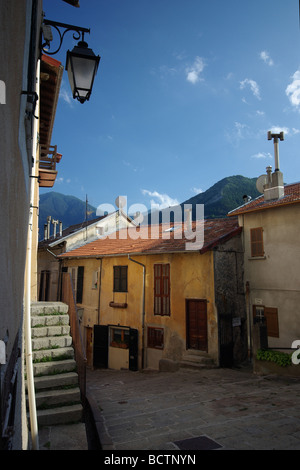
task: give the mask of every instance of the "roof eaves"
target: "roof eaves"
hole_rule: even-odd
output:
[[[98,254],[87,255],[81,254],[83,255],[68,255],[67,253],[56,256],[60,259],[97,259],[117,257],[140,256],[156,255],[169,254],[177,254],[182,253],[180,254],[193,253],[201,253],[201,250],[197,249],[198,250],[184,250],[162,251],[154,251],[134,252],[116,253],[106,254],[102,254],[98,253]]]
[[[263,197],[261,195],[256,198],[228,212],[227,216],[237,216],[236,211],[240,211],[241,209],[245,208],[245,211],[247,211],[250,209],[247,210],[247,206],[248,208],[250,204],[254,204],[253,203]],[[241,213],[243,212],[238,212]],[[256,205],[255,207],[257,207]]]

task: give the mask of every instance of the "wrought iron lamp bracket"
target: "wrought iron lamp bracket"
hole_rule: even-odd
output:
[[[42,45],[42,51],[49,55],[53,55],[57,53],[60,49],[62,45],[65,34],[70,31],[73,31],[73,38],[78,41],[81,36],[81,40],[84,41],[84,33],[90,33],[90,29],[84,28],[78,26],[61,23],[50,20],[44,19],[43,24],[46,25],[51,26],[56,29],[59,35],[60,41],[58,48],[55,51],[51,52],[44,47],[50,47],[50,40],[45,38],[45,42]],[[63,33],[60,28],[64,29]]]

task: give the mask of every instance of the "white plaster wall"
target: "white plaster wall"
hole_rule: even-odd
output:
[[[252,315],[252,305],[257,304],[258,299],[264,306],[278,308],[279,332],[279,338],[269,338],[269,347],[290,347],[293,340],[300,339],[300,247],[299,239],[300,227],[300,204],[286,206],[252,213],[245,216],[240,216],[240,223],[244,224],[245,272],[245,282],[250,282],[250,315]],[[250,242],[250,228],[263,227],[263,232],[265,256],[261,259],[251,259]]]

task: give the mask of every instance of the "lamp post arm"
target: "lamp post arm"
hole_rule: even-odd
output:
[[[60,49],[62,45],[64,37],[67,32],[72,31],[74,32],[73,36],[74,40],[79,40],[81,35],[82,37],[82,41],[84,41],[84,34],[86,33],[90,33],[90,29],[81,27],[79,26],[71,25],[50,20],[44,19],[43,24],[44,25],[53,26],[56,30],[58,33],[60,38],[60,42],[58,48],[53,52],[49,52],[49,50],[45,50],[45,46],[50,46],[50,40],[46,39],[44,43],[42,45],[42,51],[48,54],[49,55],[53,55],[57,53]],[[64,28],[63,32],[58,28]]]

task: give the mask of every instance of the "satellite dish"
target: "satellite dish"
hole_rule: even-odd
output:
[[[118,196],[115,201],[116,206],[120,209],[121,209],[126,206],[127,202],[127,197],[123,196]]]
[[[264,186],[267,182],[267,175],[266,175],[262,174],[264,175],[259,176],[256,182],[256,187],[258,191],[258,192],[263,193],[264,191]]]

